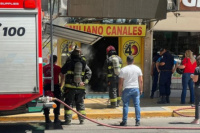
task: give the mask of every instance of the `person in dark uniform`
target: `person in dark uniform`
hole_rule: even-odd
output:
[[[109,93],[110,105],[107,106],[110,108],[115,108],[119,106],[121,99],[120,95],[119,97],[118,88],[118,82],[119,78],[118,76],[120,72],[122,65],[122,59],[118,56],[114,47],[110,45],[111,46],[108,46],[106,50],[107,54],[107,58],[108,57],[105,61],[104,66],[104,72],[107,77],[107,80],[109,89]]]
[[[49,79],[45,79],[44,82],[44,91],[45,96],[50,96],[55,97],[59,99],[61,98],[61,92],[59,80],[59,76],[63,76],[61,74],[61,69],[60,67],[56,65],[57,61],[57,56],[55,55],[53,55],[53,65],[54,81],[54,90],[52,95],[51,88],[51,80]],[[54,109],[54,117],[55,115],[54,123],[60,123],[61,121],[59,120],[60,110],[60,102],[55,101],[55,102],[57,106],[58,107]],[[43,67],[43,71],[44,77],[51,77],[51,65],[50,63],[44,66]],[[45,122],[47,123],[51,123],[51,121],[49,117],[49,112],[50,114],[49,108],[44,108]],[[51,58],[50,61],[51,63]]]
[[[195,83],[195,90],[194,88],[195,96],[195,119],[190,123],[195,124],[199,124],[200,114],[199,106],[200,98],[200,56],[198,56],[196,61],[197,63],[197,67],[195,69],[194,76],[192,73],[190,76]]]
[[[157,89],[157,86],[159,73],[156,68],[156,62],[158,59],[159,57],[160,59],[160,56],[157,52],[157,50],[154,50],[153,55],[153,60],[151,68],[151,72],[152,80],[153,81],[152,86],[150,98],[153,99],[154,98],[154,94]]]
[[[61,77],[64,78],[65,76],[65,83],[64,87],[65,96],[64,94],[65,103],[70,106],[72,107],[73,105],[73,103],[75,100],[76,110],[79,112],[83,115],[86,115],[84,101],[85,96],[86,92],[85,93],[86,86],[88,83],[91,77],[92,73],[90,69],[87,65],[85,61],[81,58],[80,50],[79,49],[75,49],[71,54],[71,59],[67,61],[61,69],[61,72],[63,76],[64,74],[66,75]],[[64,124],[68,125],[71,123],[72,115],[72,111],[66,107],[65,108],[65,120]],[[78,116],[81,125],[82,124],[84,123],[84,118],[80,116]],[[64,79],[61,79],[61,81],[64,81]]]
[[[160,97],[160,101],[156,102],[159,104],[171,103],[170,102],[169,97],[171,92],[170,88],[171,82],[171,78],[174,68],[174,58],[169,52],[166,48],[161,48],[160,50],[163,54],[160,61],[159,66],[160,72],[159,87]]]

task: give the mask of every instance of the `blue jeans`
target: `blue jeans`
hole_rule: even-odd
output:
[[[183,86],[181,97],[181,103],[185,103],[185,100],[187,92],[187,86],[189,86],[190,92],[190,102],[193,103],[194,103],[194,86],[192,85],[194,85],[193,81],[190,76],[192,73],[184,73],[182,76],[182,88]]]
[[[122,121],[125,122],[127,121],[128,112],[130,99],[133,99],[133,101],[135,108],[136,121],[139,121],[140,119],[140,93],[139,88],[131,88],[127,89],[128,88],[124,89],[122,93],[123,109],[123,116]]]

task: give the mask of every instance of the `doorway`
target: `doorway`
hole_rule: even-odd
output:
[[[103,69],[104,63],[106,59],[106,48],[110,45],[114,46],[116,50],[116,51],[118,55],[118,37],[104,37],[93,45],[91,49],[90,47],[90,56],[92,50],[92,54],[93,58],[89,58],[88,63],[88,64],[92,71],[92,75],[91,79],[89,83],[91,90],[88,91],[101,92],[107,92],[107,84],[105,78],[103,74]],[[87,56],[86,57],[87,59]]]

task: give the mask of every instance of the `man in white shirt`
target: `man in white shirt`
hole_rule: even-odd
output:
[[[121,69],[119,76],[119,93],[120,97],[122,94],[123,108],[123,116],[122,121],[120,124],[120,126],[125,126],[127,125],[127,121],[129,102],[130,100],[132,97],[135,108],[136,122],[136,124],[134,125],[139,126],[140,124],[140,96],[143,92],[143,80],[142,73],[141,69],[137,66],[133,64],[134,62],[134,57],[130,55],[127,58],[127,66]]]

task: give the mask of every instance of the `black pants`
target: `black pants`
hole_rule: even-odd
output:
[[[86,115],[85,110],[84,100],[85,94],[86,94],[84,89],[78,89],[68,88],[68,91],[65,96],[65,103],[71,107],[73,107],[73,103],[75,100],[76,110],[83,115]],[[72,118],[72,111],[66,107],[65,108],[65,120],[71,120]],[[83,120],[84,118],[80,116],[78,116],[79,118],[79,120]]]
[[[195,91],[194,89],[195,93],[195,119],[199,119],[199,114],[200,116],[199,112],[200,114],[199,110],[200,112],[199,108],[200,96],[200,89],[197,85],[197,88],[195,85]]]
[[[170,71],[161,71],[160,74],[159,84],[159,88],[160,96],[170,96],[171,92],[170,86],[171,84],[171,80],[172,72]]]
[[[54,97],[58,98],[59,100],[61,97],[61,93],[60,86],[57,84],[55,84],[54,87],[54,92],[53,90]],[[56,101],[55,102],[57,106],[58,107],[54,109],[54,114],[56,115],[60,115],[60,102]],[[51,90],[51,84],[47,84],[45,85],[44,86],[44,91]],[[44,114],[49,114],[50,113],[50,109],[48,108],[44,108]]]
[[[118,86],[118,77],[113,77],[109,78],[110,85],[109,86],[109,97],[111,104],[112,105],[116,106],[117,104],[118,99],[117,98],[119,97]]]

